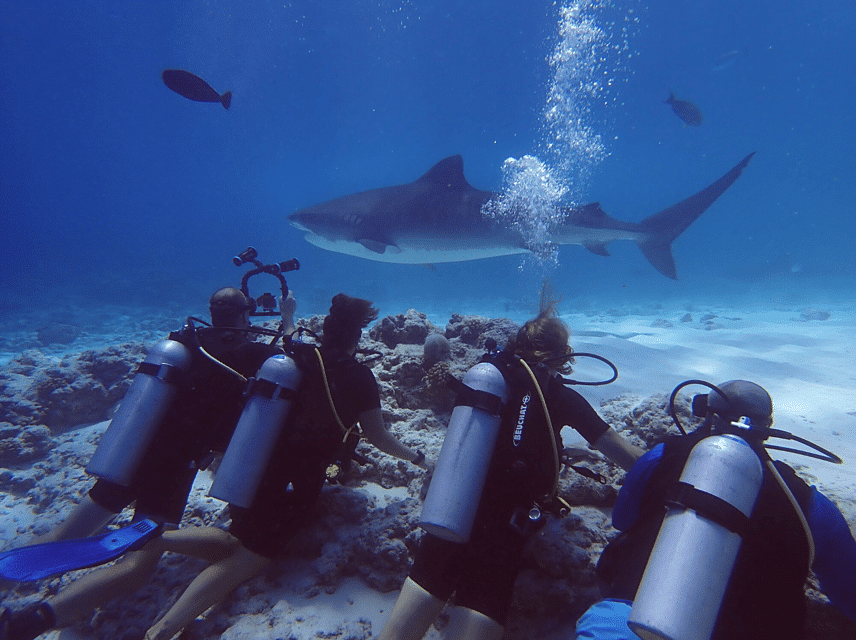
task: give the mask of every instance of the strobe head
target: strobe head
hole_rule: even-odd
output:
[[[252,262],[256,260],[258,256],[257,250],[251,246],[233,258],[233,262],[235,266],[239,267],[248,262]]]
[[[282,273],[298,270],[300,269],[300,264],[296,257],[292,259],[278,263],[279,268]]]

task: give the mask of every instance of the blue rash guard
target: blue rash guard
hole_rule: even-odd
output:
[[[812,568],[817,576],[821,589],[835,606],[856,622],[856,543],[845,519],[834,503],[812,486],[806,517],[814,540],[815,556]],[[578,621],[576,629],[576,640],[640,640],[627,626],[632,604],[631,600],[605,599],[589,608]],[[626,476],[613,512],[613,526],[622,532],[628,529],[639,519],[642,500],[646,487],[660,463],[664,452],[664,444],[653,448],[640,458]]]

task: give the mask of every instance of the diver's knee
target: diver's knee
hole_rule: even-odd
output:
[[[156,548],[143,547],[142,549],[124,554],[114,565],[115,569],[123,574],[127,580],[134,580],[142,585],[156,568],[163,553]]]
[[[447,640],[501,640],[504,632],[504,626],[497,621],[483,613],[465,607],[457,606],[452,608],[446,634]]]

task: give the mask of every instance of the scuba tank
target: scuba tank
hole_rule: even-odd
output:
[[[627,625],[644,640],[708,640],[712,634],[728,583],[763,480],[763,468],[759,457],[746,441],[733,434],[707,436],[694,446],[686,462],[675,493],[667,502],[668,508],[636,594]]]
[[[139,366],[130,387],[86,468],[87,473],[123,486],[129,486],[141,462],[174,400],[182,374],[189,370],[191,363],[191,352],[183,343],[166,338],[152,347],[145,361]]]
[[[419,525],[426,531],[448,541],[463,543],[469,540],[502,421],[502,414],[509,395],[508,385],[499,369],[494,365],[483,362],[472,367],[465,376],[456,403],[423,507]]]
[[[303,374],[293,359],[287,355],[274,355],[264,362],[255,379],[250,379],[245,395],[248,399],[209,491],[210,496],[241,507],[250,508],[296,396]]]

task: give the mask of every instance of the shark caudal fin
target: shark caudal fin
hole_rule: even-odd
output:
[[[669,278],[677,279],[675,264],[671,249],[672,242],[692,224],[741,174],[755,152],[746,157],[726,174],[718,180],[704,189],[684,200],[647,218],[640,223],[642,230],[650,235],[647,239],[636,242],[640,249],[652,266]]]

